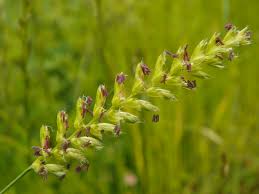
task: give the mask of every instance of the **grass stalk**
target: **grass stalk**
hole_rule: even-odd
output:
[[[24,176],[30,171],[32,170],[32,166],[30,166],[27,168],[13,180],[4,188],[0,191],[0,194],[3,194],[7,191],[19,180]]]

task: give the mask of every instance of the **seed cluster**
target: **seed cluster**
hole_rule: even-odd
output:
[[[51,137],[51,129],[47,126],[43,125],[40,130],[40,146],[33,146],[34,154],[37,158],[33,163],[32,167],[36,173],[46,179],[49,174],[53,174],[63,179],[68,171],[75,163],[75,171],[80,172],[84,170],[88,170],[89,164],[87,157],[88,149],[94,149],[98,150],[103,147],[102,140],[104,133],[110,133],[118,137],[121,133],[123,122],[136,123],[140,121],[139,117],[133,113],[143,110],[154,112],[151,122],[159,122],[159,108],[151,103],[149,99],[156,97],[174,100],[175,96],[171,91],[172,86],[182,87],[191,90],[197,87],[196,78],[206,79],[210,76],[204,72],[205,64],[217,68],[224,68],[223,64],[225,60],[231,61],[236,57],[233,51],[234,47],[250,44],[251,36],[251,32],[246,28],[239,30],[232,24],[227,24],[225,28],[227,32],[223,39],[220,34],[215,33],[210,40],[202,40],[190,55],[188,49],[188,45],[181,47],[175,54],[169,51],[164,51],[158,58],[153,70],[146,64],[142,60],[136,67],[134,83],[128,95],[125,86],[127,76],[122,72],[116,76],[114,84],[114,94],[111,101],[111,106],[107,107],[106,102],[109,93],[104,85],[100,85],[97,91],[94,106],[93,99],[89,96],[83,96],[78,98],[76,106],[76,113],[73,125],[69,124],[68,114],[64,111],[60,111],[57,115],[57,128],[55,142]],[[72,135],[68,136],[68,131],[72,132]],[[168,60],[171,66],[167,68]],[[140,99],[144,96],[147,100]]]

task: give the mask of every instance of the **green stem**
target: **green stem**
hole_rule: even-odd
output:
[[[32,169],[32,166],[30,166],[26,169],[19,175],[11,182],[2,190],[1,189],[0,194],[3,194],[4,193],[10,188],[20,179]]]

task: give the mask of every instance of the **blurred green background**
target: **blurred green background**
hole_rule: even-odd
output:
[[[77,97],[83,94],[94,96],[98,84],[105,83],[111,90],[115,74],[122,71],[132,76],[137,63],[143,58],[151,67],[160,53],[165,49],[175,52],[179,46],[189,43],[191,49],[201,40],[210,36],[216,31],[224,31],[224,23],[231,22],[243,29],[248,24],[253,32],[253,44],[237,51],[241,57],[230,64],[222,71],[211,71],[212,79],[200,82],[197,91],[175,91],[179,101],[171,103],[165,102],[156,102],[161,106],[160,123],[151,123],[151,113],[142,113],[145,123],[133,126],[129,125],[124,126],[124,134],[119,138],[110,138],[105,140],[105,148],[89,158],[91,163],[88,173],[76,174],[72,170],[62,182],[51,176],[44,182],[36,173],[31,173],[18,182],[8,193],[13,194],[28,193],[39,194],[77,194],[81,193],[94,194],[138,193],[147,194],[259,194],[259,92],[258,41],[259,25],[258,18],[259,0],[158,0],[7,0],[0,0],[0,189],[31,163],[34,158],[31,146],[39,144],[39,129],[42,123],[55,127],[56,112],[64,108],[72,115]]]

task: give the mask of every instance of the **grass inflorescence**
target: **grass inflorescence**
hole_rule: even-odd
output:
[[[105,107],[108,92],[104,84],[98,87],[93,110],[91,109],[93,100],[90,96],[83,96],[78,98],[76,105],[76,115],[74,121],[73,126],[69,126],[68,119],[68,114],[64,111],[60,111],[57,115],[57,131],[55,141],[51,141],[50,132],[50,128],[44,124],[41,128],[40,132],[41,146],[37,147],[33,147],[35,154],[38,158],[33,162],[32,166],[33,170],[44,178],[47,178],[48,174],[54,174],[63,179],[72,163],[77,163],[76,171],[80,171],[84,169],[88,169],[89,164],[86,153],[88,149],[95,149],[99,150],[103,147],[102,142],[103,133],[109,133],[120,136],[122,124],[126,122],[132,123],[136,123],[140,121],[139,117],[132,113],[131,110],[139,112],[143,109],[154,112],[158,112],[159,108],[147,100],[140,99],[144,96],[164,98],[170,100],[175,100],[175,96],[169,88],[173,86],[183,87],[188,89],[192,89],[196,88],[196,78],[206,79],[210,77],[203,69],[207,65],[221,69],[224,67],[223,63],[227,60],[232,61],[236,56],[233,51],[234,47],[250,44],[251,34],[247,27],[239,31],[233,24],[227,24],[225,27],[227,31],[226,35],[222,39],[219,33],[215,33],[209,40],[202,40],[190,55],[188,51],[188,45],[179,48],[176,54],[165,50],[158,58],[153,71],[149,66],[142,61],[136,67],[134,83],[129,94],[126,94],[125,83],[127,76],[122,72],[116,76],[114,86],[114,93],[109,107]],[[165,68],[166,61],[169,57],[173,61],[169,70]],[[159,119],[159,114],[154,114],[152,120],[156,123]],[[92,117],[87,123],[85,118],[88,113]],[[67,137],[67,130],[73,131],[72,135]]]
[[[125,87],[125,83],[128,79],[126,74],[122,72],[117,75],[114,82],[114,90],[109,107],[106,102],[109,93],[104,85],[100,85],[97,90],[95,101],[89,96],[83,96],[78,98],[76,105],[76,112],[73,124],[69,123],[68,114],[63,110],[58,112],[57,117],[57,128],[55,138],[53,137],[51,128],[44,124],[40,129],[40,146],[33,146],[34,154],[37,158],[32,164],[30,168],[45,179],[52,173],[62,179],[74,165],[77,172],[87,170],[89,166],[87,155],[88,150],[98,150],[103,148],[102,138],[105,133],[109,133],[118,136],[121,134],[123,123],[137,123],[142,120],[135,114],[143,110],[154,112],[152,122],[159,122],[159,108],[150,102],[150,98],[163,98],[172,101],[176,99],[175,95],[171,91],[171,87],[180,87],[191,90],[197,87],[196,79],[207,79],[211,76],[205,72],[205,66],[215,67],[220,69],[225,68],[223,64],[227,61],[232,61],[236,56],[234,52],[234,48],[242,45],[247,45],[251,43],[251,32],[246,28],[239,30],[231,24],[227,24],[225,27],[227,31],[224,37],[221,37],[219,33],[215,33],[209,40],[203,40],[199,43],[191,54],[188,50],[188,45],[179,48],[177,52],[173,53],[166,50],[159,56],[153,70],[142,60],[136,67],[134,81],[129,93]],[[168,61],[172,62],[168,69]]]

